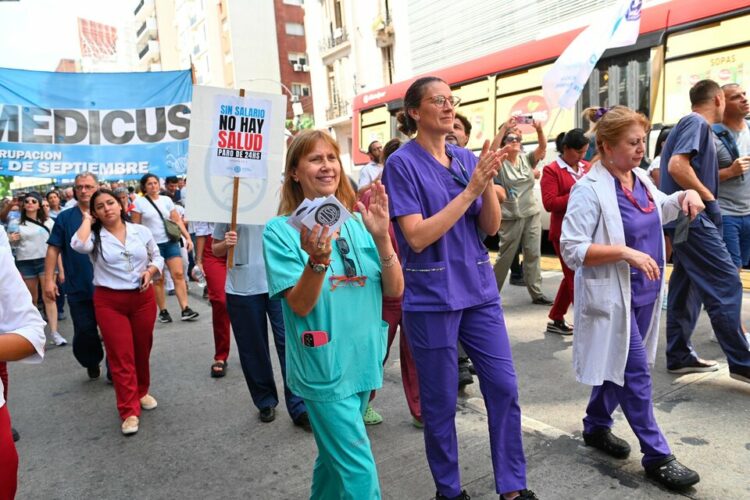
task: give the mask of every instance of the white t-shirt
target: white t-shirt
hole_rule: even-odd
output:
[[[646,172],[650,174],[652,171],[661,169],[660,168],[660,166],[661,156],[657,156],[659,157],[654,158],[648,168]]]
[[[0,247],[0,297],[0,335],[15,333],[27,339],[34,346],[36,353],[20,361],[28,363],[41,363],[45,350],[45,338],[44,329],[45,323],[36,307],[32,302],[30,294],[13,262],[13,258],[9,249],[4,247]],[[3,395],[3,384],[0,380],[0,408],[6,404]]]
[[[165,231],[163,219],[149,201],[148,201],[145,196],[136,198],[134,211],[142,215],[141,224],[145,225],[151,232],[157,244],[166,243],[169,241]],[[158,207],[161,213],[164,218],[170,218],[171,211],[175,209],[175,205],[169,197],[161,195],[157,200],[152,200]]]
[[[50,235],[54,223],[51,219],[47,219],[43,225],[49,229],[49,232],[35,223],[28,221],[19,224],[19,229],[20,239],[16,245],[16,260],[20,261],[45,258],[47,249],[47,241]]]
[[[195,233],[196,237],[205,236],[212,236],[214,229],[214,223],[199,221],[193,221]]]
[[[3,248],[11,249],[8,237],[5,229],[4,226],[0,225],[0,247]]]
[[[371,161],[363,167],[360,173],[359,182],[359,187],[361,188],[370,184],[380,177],[383,171],[383,166]]]
[[[750,127],[746,123],[744,127],[740,132],[735,135],[735,139],[738,149],[740,156],[745,156],[750,155]]]

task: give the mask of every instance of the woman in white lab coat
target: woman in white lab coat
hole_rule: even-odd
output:
[[[611,414],[619,404],[639,441],[644,455],[642,463],[648,475],[670,489],[681,490],[699,482],[698,474],[679,463],[671,453],[668,443],[654,420],[650,371],[655,357],[661,308],[656,306],[663,286],[664,248],[662,224],[675,219],[681,210],[693,218],[705,207],[698,194],[691,190],[665,195],[655,187],[646,173],[637,167],[645,153],[648,122],[644,116],[622,106],[615,106],[600,119],[597,130],[597,148],[601,159],[572,190],[562,228],[561,250],[564,261],[575,273],[574,285],[575,295],[574,314],[576,329],[573,354],[576,377],[582,383],[594,386],[584,422],[584,443],[617,458],[626,458],[631,450],[627,442],[613,435]]]
[[[10,248],[6,245],[0,245],[0,318],[0,362],[19,361],[30,363],[39,363],[43,360],[45,346],[44,323],[19,273],[14,266]],[[15,495],[17,483],[18,456],[13,440],[9,415],[3,392],[3,384],[0,380],[0,499],[12,499]]]

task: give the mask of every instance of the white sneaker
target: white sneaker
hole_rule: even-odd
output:
[[[148,394],[140,399],[140,404],[143,410],[151,410],[155,409],[158,405],[157,401],[154,397]]]
[[[65,338],[58,332],[53,332],[52,334],[52,338],[56,346],[62,346],[67,345],[67,342]]]
[[[130,416],[123,421],[121,427],[122,434],[129,435],[137,433],[139,429],[139,418],[135,416]]]

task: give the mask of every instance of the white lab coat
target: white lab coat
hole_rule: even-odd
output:
[[[578,382],[595,386],[610,381],[620,386],[624,385],[624,373],[629,349],[631,308],[630,265],[624,261],[596,266],[585,266],[583,262],[589,247],[592,243],[608,245],[625,245],[624,231],[616,194],[615,179],[598,161],[586,176],[575,184],[570,194],[567,211],[563,221],[560,245],[563,260],[575,272],[574,285],[575,292],[574,309],[575,332],[573,346],[574,368]],[[635,167],[634,172],[651,194],[663,223],[675,220],[680,210],[678,199],[682,191],[668,196],[658,190],[645,171]],[[656,354],[661,307],[654,307],[650,327],[643,337],[649,364],[653,365]],[[664,249],[663,233],[659,232]],[[665,286],[662,272],[661,287]]]

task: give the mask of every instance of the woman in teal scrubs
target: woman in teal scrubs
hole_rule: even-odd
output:
[[[314,468],[311,499],[381,499],[376,469],[363,419],[371,391],[381,387],[388,325],[382,321],[382,297],[400,297],[403,291],[402,270],[388,234],[389,218],[387,194],[379,182],[374,185],[369,209],[358,203],[361,214],[355,214],[333,234],[329,234],[328,227],[317,225],[310,231],[303,227],[299,234],[286,220],[303,200],[334,195],[349,211],[353,211],[356,196],[342,170],[338,146],[333,138],[324,131],[310,130],[297,135],[288,149],[278,217],[268,222],[264,234],[264,253],[270,296],[281,299],[286,332],[286,356],[287,380],[290,390],[304,399],[319,452]]]

